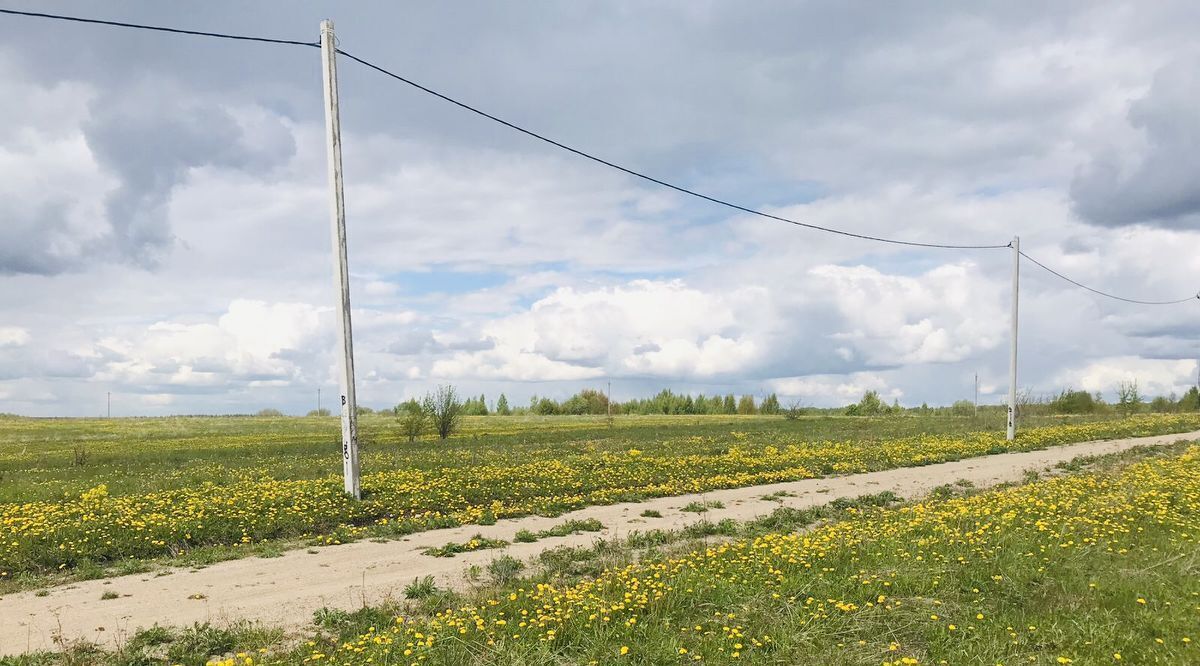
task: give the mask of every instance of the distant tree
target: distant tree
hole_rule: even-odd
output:
[[[737,413],[737,405],[734,396],[731,394],[727,394],[722,401],[721,414],[733,414]]]
[[[780,413],[780,404],[777,395],[774,393],[770,393],[763,401],[759,409],[760,413],[766,415],[776,415]]]
[[[696,414],[695,403],[690,394],[685,396],[679,407],[679,413],[686,414]]]
[[[478,398],[469,398],[463,403],[462,414],[469,416],[487,416],[488,410],[485,397],[482,395]]]
[[[1160,413],[1173,412],[1175,406],[1174,401],[1169,398],[1162,396],[1157,396],[1149,402],[1149,409],[1154,412]]]
[[[408,400],[400,403],[393,407],[392,412],[397,416],[402,416],[407,410],[417,410],[419,411],[423,409],[421,403],[413,397]]]
[[[312,417],[327,417],[331,415],[330,409],[324,408],[320,408],[322,409],[310,410],[307,414],[307,416]]]
[[[871,390],[867,390],[858,403],[850,406],[846,408],[845,413],[852,416],[874,416],[883,413],[886,409],[877,391]]]
[[[512,411],[509,405],[508,400],[505,394],[501,393],[495,405],[495,411],[497,415],[506,416],[511,415]]]
[[[781,409],[782,415],[788,420],[797,420],[802,416],[804,408],[803,403],[799,400],[794,400],[785,408]]]
[[[737,413],[744,415],[752,415],[757,413],[757,410],[754,399],[752,395],[743,395],[739,400],[737,404]]]
[[[1118,388],[1118,409],[1126,416],[1138,412],[1142,404],[1142,397],[1139,390],[1137,380],[1119,382]]]
[[[279,410],[271,408],[266,408],[258,411],[256,415],[260,417],[280,417],[285,415]]]
[[[426,426],[428,418],[424,408],[413,399],[397,406],[396,411],[399,421],[401,432],[406,435],[410,443],[414,442],[416,438],[422,434]]]
[[[702,392],[697,397],[694,402],[695,414],[709,414],[710,406],[709,401]]]
[[[531,405],[531,411],[536,414],[541,415],[555,415],[561,413],[559,404],[552,399],[544,397],[536,399]]]
[[[422,402],[422,407],[440,438],[444,440],[457,429],[462,417],[463,405],[459,399],[453,386],[439,386],[434,393],[427,393]]]
[[[974,402],[965,399],[954,402],[951,407],[951,414],[954,416],[972,416],[974,413]],[[923,406],[925,411],[928,410],[927,406]]]
[[[1194,411],[1200,411],[1200,391],[1194,385],[1181,397],[1177,405],[1179,411],[1193,412]]]
[[[356,414],[360,415],[372,414],[376,412],[372,408],[364,406],[356,406]]]
[[[1098,407],[1094,396],[1084,391],[1078,391],[1067,388],[1048,403],[1052,412],[1060,414],[1088,414],[1096,412]]]

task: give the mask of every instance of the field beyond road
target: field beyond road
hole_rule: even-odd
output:
[[[601,419],[582,417],[486,417],[468,420],[462,433],[448,441],[405,442],[392,418],[377,416],[362,419],[364,502],[352,502],[341,493],[336,419],[219,417],[93,420],[0,419],[0,581],[45,576],[64,571],[91,577],[98,567],[153,558],[204,556],[220,560],[284,538],[326,544],[370,536],[392,537],[419,531],[531,514],[555,515],[585,506],[927,464],[1011,450],[1027,450],[1080,441],[1200,430],[1200,417],[1177,415],[1108,420],[1047,419],[1028,424],[1015,443],[1006,443],[997,424],[952,417],[830,418],[672,417],[620,417],[611,428]]]

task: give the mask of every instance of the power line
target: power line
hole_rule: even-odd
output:
[[[5,14],[59,20],[71,22],[137,29],[169,33],[211,37],[225,39],[313,47],[320,48],[319,42],[307,42],[263,37],[181,29],[177,28],[86,18],[81,17],[4,9],[0,9],[0,13]]]
[[[1010,247],[1010,244],[981,245],[932,243],[900,240],[856,233],[799,221],[772,214],[695,191],[634,170],[565,144],[510,122],[418,83],[338,48],[339,53],[369,68],[468,111],[536,139],[579,156],[638,178],[679,192],[694,197],[749,214],[814,230],[860,239],[907,246],[947,249],[998,249]]]
[[[1120,301],[1143,305],[1172,305],[1200,299],[1200,293],[1177,300],[1156,301],[1133,299],[1119,296],[1096,289],[1081,283],[1047,266],[1024,252],[1020,250],[1020,255],[1046,271],[1076,286],[1101,296]]]

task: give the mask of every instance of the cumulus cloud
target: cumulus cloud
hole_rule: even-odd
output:
[[[433,375],[447,377],[479,377],[546,381],[594,377],[612,373],[666,377],[709,377],[738,372],[760,357],[764,351],[742,324],[744,315],[765,305],[766,290],[750,287],[723,293],[710,293],[687,286],[683,281],[635,280],[625,284],[598,288],[561,288],[532,304],[526,311],[488,323],[482,330],[496,343],[490,350],[459,354],[433,365]]]
[[[269,303],[251,300],[234,300],[215,322],[190,323],[175,321],[156,321],[134,337],[105,338],[97,342],[95,355],[111,357],[97,376],[101,381],[116,381],[130,387],[155,388],[170,386],[183,390],[208,387],[219,388],[232,382],[238,383],[303,378],[315,342],[327,341],[331,323],[322,319],[329,310],[302,303]]]
[[[1097,359],[1081,366],[1060,371],[1056,378],[1061,385],[1070,386],[1090,392],[1099,392],[1114,397],[1118,385],[1123,382],[1136,381],[1143,396],[1166,395],[1172,393],[1181,394],[1196,383],[1197,361],[1185,359],[1150,359],[1127,356],[1117,356]]]
[[[0,348],[9,347],[20,347],[26,345],[31,339],[28,330],[18,327],[6,326],[0,328]]]
[[[974,264],[963,263],[940,266],[919,276],[888,275],[868,266],[821,266],[813,269],[812,275],[831,303],[842,314],[842,321],[831,337],[853,349],[859,357],[879,365],[893,365],[956,362],[978,352],[994,349],[1004,341],[1006,317],[998,281],[983,278]]]
[[[885,398],[900,399],[904,394],[901,389],[889,386],[887,382],[882,376],[872,373],[853,373],[846,375],[818,375],[803,377],[774,378],[769,384],[775,392],[786,398],[797,398],[802,401],[809,400],[818,401],[822,404],[845,404],[858,401],[866,391],[875,391]]]
[[[1143,143],[1135,149],[1122,150],[1113,146],[1103,146],[1082,168],[1071,184],[1070,192],[1076,211],[1084,219],[1101,226],[1118,226],[1142,223],[1181,229],[1200,229],[1200,140],[1200,120],[1193,111],[1200,103],[1200,57],[1191,56],[1176,60],[1157,71],[1147,94],[1129,105],[1128,120],[1131,127],[1140,132]]]

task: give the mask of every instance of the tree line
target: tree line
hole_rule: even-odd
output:
[[[397,405],[389,411],[399,419],[402,432],[412,441],[430,429],[443,439],[455,432],[464,416],[559,415],[777,415],[793,419],[805,414],[860,416],[881,416],[902,414],[968,416],[1006,409],[1004,405],[977,405],[967,400],[960,400],[947,407],[902,407],[895,399],[889,406],[876,391],[867,390],[857,402],[841,407],[825,408],[807,407],[796,401],[784,407],[774,392],[759,399],[752,395],[693,395],[664,389],[652,397],[611,402],[605,393],[592,389],[584,389],[562,401],[544,396],[531,396],[528,405],[513,406],[503,392],[491,403],[485,394],[461,398],[454,387],[447,385],[428,393],[420,400],[413,398]],[[1144,412],[1200,412],[1200,390],[1193,386],[1181,396],[1158,396],[1147,400],[1134,380],[1119,383],[1116,402],[1108,403],[1100,392],[1092,393],[1067,388],[1052,396],[1035,397],[1028,390],[1018,394],[1018,414],[1023,415],[1075,415],[1117,413],[1128,415]],[[263,409],[258,416],[282,416],[278,410]],[[310,411],[308,416],[330,416],[328,409]],[[358,407],[359,414],[376,413],[371,408]]]

